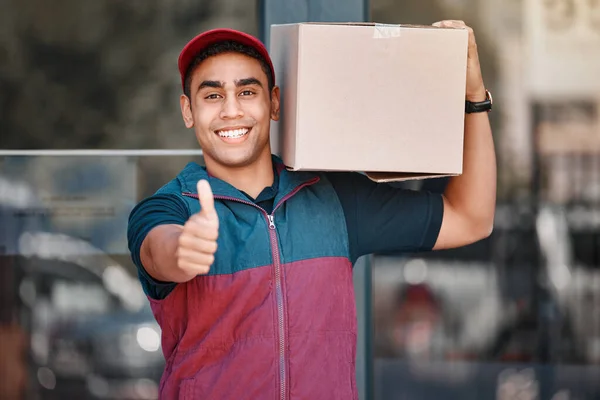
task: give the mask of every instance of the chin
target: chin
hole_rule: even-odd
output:
[[[216,157],[211,157],[218,163],[226,167],[233,168],[241,168],[246,167],[256,162],[259,158],[257,154],[249,154],[246,152],[242,153],[234,152],[227,152],[227,154],[220,154]]]
[[[247,142],[240,146],[221,146],[220,143],[215,146],[205,148],[205,159],[209,158],[215,163],[227,168],[243,168],[260,161],[262,158],[271,157],[269,143],[267,142],[262,145],[257,146],[257,143],[252,143],[252,141],[245,141]]]

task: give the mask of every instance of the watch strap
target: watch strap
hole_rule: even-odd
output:
[[[483,112],[488,112],[492,110],[493,100],[490,92],[486,89],[486,100],[481,102],[477,102],[465,101],[465,110],[466,114]]]

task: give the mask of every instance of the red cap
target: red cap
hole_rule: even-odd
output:
[[[224,29],[216,29],[207,31],[200,34],[187,43],[180,53],[178,62],[178,66],[181,77],[182,88],[185,89],[185,75],[189,67],[196,55],[207,47],[221,41],[234,41],[253,48],[263,57],[270,69],[273,81],[275,84],[275,76],[273,64],[266,48],[260,40],[248,34],[236,30],[222,28]]]

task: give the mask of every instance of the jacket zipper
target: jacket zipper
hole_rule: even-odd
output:
[[[284,202],[288,200],[304,187],[317,183],[321,178],[316,177],[301,184],[281,199],[274,207],[271,214],[267,213],[263,208],[249,201],[243,200],[234,197],[214,195],[215,199],[234,201],[254,207],[261,211],[266,218],[268,224],[270,241],[271,248],[275,273],[277,312],[278,312],[279,360],[280,370],[279,368],[280,378],[280,400],[287,400],[286,358],[285,319],[283,293],[283,281],[281,268],[280,255],[275,222],[274,213]],[[186,196],[198,199],[198,195],[191,193],[181,193]]]

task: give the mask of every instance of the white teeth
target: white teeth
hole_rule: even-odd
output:
[[[245,128],[241,128],[243,129],[239,129],[224,131],[218,131],[218,133],[220,137],[229,138],[238,138],[243,136],[248,133],[249,129]]]

